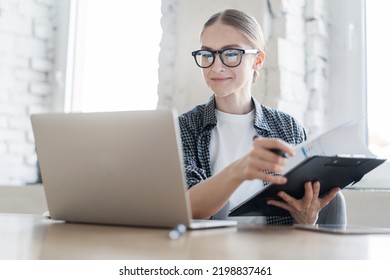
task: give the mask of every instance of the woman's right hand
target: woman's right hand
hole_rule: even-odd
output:
[[[272,152],[271,149],[277,149],[290,156],[293,156],[293,151],[290,145],[280,139],[264,138],[257,138],[253,140],[252,147],[249,153],[240,158],[229,165],[221,171],[207,179],[193,186],[189,190],[193,218],[202,219],[208,218],[216,213],[221,209],[232,194],[245,180],[259,179],[265,181],[276,184],[284,184],[287,178],[271,173],[281,173],[287,161],[285,158]]]
[[[241,181],[247,180],[260,179],[267,182],[275,184],[283,184],[287,182],[286,178],[277,174],[282,173],[287,161],[287,159],[271,150],[274,149],[280,151],[280,152],[289,156],[293,156],[294,152],[290,144],[287,143],[282,140],[274,138],[268,138],[256,137],[253,141],[252,148],[250,152],[236,162],[236,170]]]

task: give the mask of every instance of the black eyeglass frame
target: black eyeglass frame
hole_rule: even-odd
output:
[[[250,49],[230,48],[225,48],[227,49],[217,50],[197,50],[192,52],[192,55],[198,67],[203,68],[208,68],[212,66],[214,64],[215,60],[215,54],[219,54],[221,61],[226,67],[233,68],[237,67],[241,64],[243,55],[246,54],[256,54],[262,51],[255,49]],[[224,61],[222,54],[226,51],[228,51],[231,50],[239,51],[240,55],[240,59],[237,65],[233,66],[227,65]],[[197,56],[199,52],[205,52],[203,51],[209,52],[213,55],[213,60],[209,66],[201,66],[198,62],[196,56]]]

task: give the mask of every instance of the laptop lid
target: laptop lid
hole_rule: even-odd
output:
[[[171,110],[155,110],[149,111],[82,113],[56,113],[32,115],[31,118],[43,183],[51,218],[73,222],[160,227],[172,227],[179,224],[190,226],[191,211],[185,185],[176,112]]]

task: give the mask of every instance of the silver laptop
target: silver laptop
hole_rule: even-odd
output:
[[[182,224],[189,228],[236,226],[236,221],[204,220],[192,221],[190,206],[184,178],[180,137],[178,132],[177,115],[174,110],[151,110],[145,111],[83,113],[57,113],[32,115],[31,119],[39,163],[50,216],[53,219],[71,222],[156,227],[173,227]]]

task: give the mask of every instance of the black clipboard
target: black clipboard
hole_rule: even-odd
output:
[[[335,187],[344,188],[352,184],[359,182],[363,176],[387,160],[385,159],[354,157],[324,156],[313,156],[307,158],[284,175],[288,180],[286,184],[282,185],[278,185],[270,184],[260,191],[256,193],[248,199],[231,210],[228,216],[285,216],[289,215],[288,211],[278,207],[266,204],[269,199],[280,200],[276,193],[283,191],[298,199],[303,197],[304,193],[304,183],[310,181],[312,182],[319,181],[321,185],[320,192],[321,197]]]

